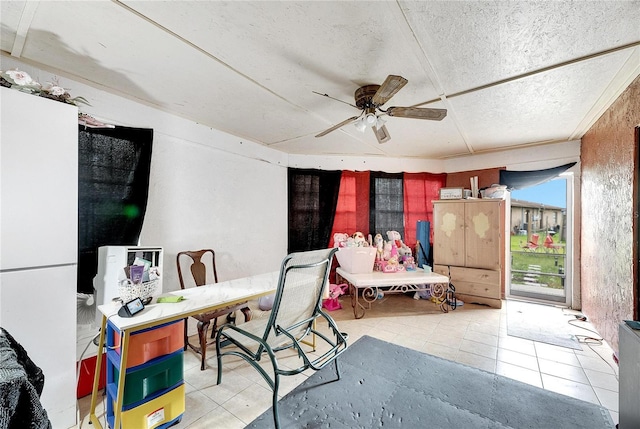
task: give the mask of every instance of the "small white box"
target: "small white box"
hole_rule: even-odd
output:
[[[368,273],[372,273],[377,250],[375,247],[344,247],[339,249],[336,255],[338,261],[341,267],[348,272],[353,274]]]

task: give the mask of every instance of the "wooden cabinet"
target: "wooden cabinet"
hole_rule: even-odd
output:
[[[449,276],[459,298],[467,302],[475,302],[500,308],[503,295],[505,250],[505,200],[480,199],[476,200],[434,201],[434,271]]]

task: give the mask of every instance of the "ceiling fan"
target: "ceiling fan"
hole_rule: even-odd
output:
[[[447,109],[408,107],[390,107],[385,110],[381,107],[393,97],[409,81],[401,76],[389,75],[381,85],[366,85],[357,89],[354,94],[355,105],[334,98],[314,91],[312,92],[350,105],[361,110],[360,114],[347,119],[316,135],[315,137],[321,137],[352,122],[363,133],[369,126],[373,131],[379,143],[384,143],[390,140],[390,135],[387,130],[383,116],[399,117],[441,121],[447,114]]]

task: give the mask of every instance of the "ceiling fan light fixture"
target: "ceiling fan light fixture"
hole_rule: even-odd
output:
[[[375,114],[373,113],[367,113],[364,118],[363,118],[366,124],[366,126],[371,127],[376,125],[377,123],[377,118]]]
[[[387,121],[380,116],[378,116],[377,119],[376,125],[374,125],[378,128],[381,128],[386,122]]]
[[[355,121],[354,125],[358,131],[364,133],[367,127],[367,125],[364,119],[365,118],[360,118],[359,120]]]

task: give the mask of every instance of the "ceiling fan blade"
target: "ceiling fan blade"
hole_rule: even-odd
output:
[[[372,101],[374,104],[379,106],[384,104],[396,94],[402,87],[406,85],[408,81],[404,78],[400,76],[393,75],[389,75],[373,96]]]
[[[386,127],[386,125],[382,125],[384,126],[377,128],[379,127],[373,126],[372,129],[377,139],[380,144],[388,142],[390,139],[390,135]]]
[[[337,129],[358,119],[361,116],[355,116],[341,122],[322,132],[316,135],[315,137],[321,137]]]
[[[409,107],[391,107],[386,110],[387,116],[410,118],[417,119],[434,120],[439,121],[446,117],[447,113],[446,109],[425,108]]]
[[[360,108],[353,104],[336,98],[332,97],[325,93],[320,93],[315,91],[311,91],[315,94],[335,100],[353,107],[357,109],[359,109]]]

